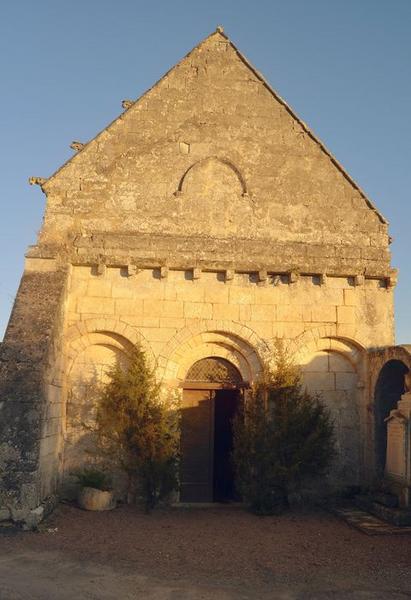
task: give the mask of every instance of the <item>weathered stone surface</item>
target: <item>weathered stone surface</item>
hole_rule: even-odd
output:
[[[8,493],[8,502],[27,508],[35,508],[39,503],[39,453],[42,425],[46,400],[44,393],[44,386],[50,342],[56,323],[65,276],[63,271],[51,273],[37,272],[26,273],[23,277],[3,343],[0,348],[0,498],[2,493]]]

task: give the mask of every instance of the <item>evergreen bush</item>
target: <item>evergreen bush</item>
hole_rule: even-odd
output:
[[[157,505],[159,501],[166,499],[177,487],[177,466],[179,435],[176,410],[161,399],[159,384],[155,380],[154,372],[149,368],[144,351],[137,344],[129,353],[126,369],[117,363],[109,372],[109,381],[102,389],[97,407],[95,430],[98,447],[107,460],[117,465],[126,473],[128,480],[128,497],[130,502],[136,495],[144,500],[145,507],[148,512]]]
[[[318,396],[312,396],[302,389],[299,371],[292,362],[282,343],[278,343],[275,354],[274,369],[265,368],[262,378],[250,391],[242,410],[235,418],[233,427],[234,433],[233,463],[235,468],[237,489],[250,509],[257,514],[273,514],[282,510],[288,506],[288,496],[291,491],[296,491],[309,478],[317,477],[325,473],[335,455],[334,442],[334,429],[328,411]]]
[[[111,479],[108,474],[96,468],[92,467],[85,467],[80,470],[73,473],[73,475],[77,480],[81,487],[89,487],[103,491],[108,491],[112,489],[111,483]]]

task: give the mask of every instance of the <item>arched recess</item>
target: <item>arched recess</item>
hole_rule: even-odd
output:
[[[349,324],[340,324],[330,323],[314,328],[308,330],[293,340],[291,350],[297,359],[305,353],[311,351],[316,344],[325,344],[321,340],[329,340],[333,339],[346,344],[355,351],[363,355],[366,347],[366,343],[362,338],[356,328]]]
[[[198,360],[212,356],[228,360],[239,370],[244,381],[251,382],[255,380],[261,372],[264,354],[268,352],[268,346],[251,329],[233,322],[217,322],[199,321],[196,325],[182,330],[167,344],[158,362],[160,375],[172,388],[184,380],[190,367]]]
[[[140,344],[145,351],[149,361],[155,361],[149,345],[139,332],[127,324],[115,319],[88,319],[69,328],[66,333],[66,351],[63,356],[63,373],[62,384],[64,401],[62,430],[64,438],[63,443],[63,484],[66,489],[72,472],[92,459],[94,444],[93,436],[88,426],[93,423],[99,392],[102,385],[107,381],[108,371],[115,363],[126,366],[129,352],[135,344]]]
[[[330,481],[334,486],[339,487],[358,484],[360,480],[363,453],[362,442],[364,399],[363,365],[364,353],[360,351],[358,344],[351,341],[329,338],[319,338],[306,346],[299,354],[299,363],[302,369],[302,382],[307,391],[314,395],[318,394],[329,410],[334,424],[336,448],[337,454],[330,473]]]
[[[67,377],[65,383],[65,410],[63,414],[64,450],[63,481],[67,480],[72,472],[81,467],[93,458],[94,437],[89,428],[94,422],[96,409],[101,388],[108,380],[109,369],[116,364],[126,366],[128,359],[127,354],[132,346],[130,340],[114,332],[100,331],[91,333],[76,339],[71,343],[72,358],[68,364]]]
[[[405,390],[405,375],[409,370],[402,360],[396,359],[392,359],[385,363],[379,373],[375,387],[374,398],[374,424],[375,456],[376,474],[379,478],[383,476],[386,462],[387,440],[387,424],[385,420],[389,415],[391,411],[395,409]]]
[[[244,196],[248,196],[247,186],[245,180],[240,171],[231,161],[225,158],[220,158],[215,156],[211,156],[200,160],[189,167],[182,176],[178,184],[177,193],[181,194],[191,188],[203,187],[206,181],[208,186],[214,183],[220,185],[225,183],[232,187],[239,186],[239,192]]]
[[[91,318],[77,323],[69,328],[65,333],[66,347],[66,351],[64,357],[64,371],[70,370],[70,366],[80,350],[93,343],[90,336],[94,334],[108,335],[114,344],[116,338],[119,343],[123,345],[124,349],[129,348],[133,345],[139,344],[145,352],[148,359],[154,367],[155,358],[149,343],[140,331],[119,319],[101,318]]]
[[[389,415],[390,407],[394,408],[404,390],[404,376],[406,372],[411,371],[411,345],[402,345],[400,346],[388,346],[380,348],[373,348],[368,351],[369,391],[370,397],[369,412],[368,435],[369,442],[367,459],[370,469],[370,478],[383,476],[386,456],[386,426],[383,420]]]

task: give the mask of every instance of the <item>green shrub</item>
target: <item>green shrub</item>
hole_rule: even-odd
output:
[[[142,497],[147,511],[155,507],[159,501],[166,499],[177,486],[177,461],[179,438],[177,412],[163,402],[160,397],[160,388],[155,379],[154,374],[148,366],[144,352],[138,345],[129,352],[127,368],[123,368],[118,364],[113,367],[109,373],[109,381],[100,394],[97,410],[95,430],[99,449],[106,458],[121,468],[128,476],[128,494],[129,500],[136,496]]]
[[[102,471],[92,467],[86,467],[81,470],[77,471],[73,473],[81,487],[89,487],[104,491],[108,491],[111,490],[111,479],[108,474]]]
[[[250,509],[257,514],[274,514],[288,506],[288,494],[299,489],[305,480],[324,474],[329,466],[335,453],[333,427],[328,411],[319,398],[310,396],[307,392],[302,390],[299,372],[287,355],[282,344],[278,344],[275,358],[275,366],[273,370],[266,368],[263,377],[251,390],[241,412],[234,419],[234,437],[233,460],[236,476],[236,483],[239,492]]]

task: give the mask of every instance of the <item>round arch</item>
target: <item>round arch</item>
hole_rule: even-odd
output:
[[[381,477],[384,473],[387,448],[387,427],[386,420],[391,411],[395,409],[405,390],[405,375],[409,370],[406,364],[401,360],[397,358],[390,358],[384,365],[379,372],[374,392],[374,425],[375,447],[375,458],[376,474]]]
[[[364,380],[364,360],[365,354],[358,343],[345,338],[327,337],[320,337],[324,331],[320,327],[316,336],[310,339],[305,335],[305,344],[296,350],[295,361],[301,366],[302,374],[302,383],[309,393],[318,394],[328,409],[334,425],[336,453],[329,479],[330,483],[338,488],[348,485],[356,485],[360,481],[362,465],[363,428],[365,407]],[[326,332],[332,335],[333,327]]]
[[[320,340],[334,340],[346,344],[361,355],[365,350],[366,344],[357,330],[351,325],[338,324],[330,323],[306,331],[293,340],[292,345],[293,354],[297,357],[301,356],[308,352],[312,351],[317,344],[319,348],[324,342]]]
[[[214,356],[210,356],[196,361],[189,369],[186,375],[185,384],[196,383],[211,383],[236,386],[243,384],[243,380],[240,372],[235,365],[226,359]]]
[[[162,378],[166,380],[172,385],[178,384],[184,380],[190,367],[198,360],[212,356],[227,360],[233,364],[240,372],[243,381],[251,382],[258,376],[262,369],[264,354],[268,353],[268,346],[250,329],[234,322],[224,322],[220,323],[203,321],[192,327],[183,329],[167,344],[159,361],[159,365]]]
[[[325,337],[321,338],[318,338],[307,343],[297,350],[296,355],[296,361],[300,364],[304,364],[309,356],[316,352],[334,352],[342,356],[348,361],[359,376],[363,376],[363,367],[364,351],[360,345],[352,340],[330,337]]]
[[[94,344],[107,344],[125,352],[129,350],[136,344],[140,344],[151,364],[155,365],[155,358],[150,345],[144,336],[136,329],[124,322],[118,319],[87,319],[77,323],[69,328],[65,334],[65,338],[67,342],[65,357],[65,371],[69,372],[77,355],[86,348]]]
[[[181,178],[178,185],[177,192],[181,195],[185,189],[187,181],[186,181],[188,176],[203,168],[205,166],[211,163],[219,163],[233,172],[237,179],[241,187],[243,197],[248,195],[247,188],[245,180],[240,171],[236,166],[236,165],[229,160],[225,158],[220,158],[216,156],[211,156],[201,159],[190,166],[185,172]]]

